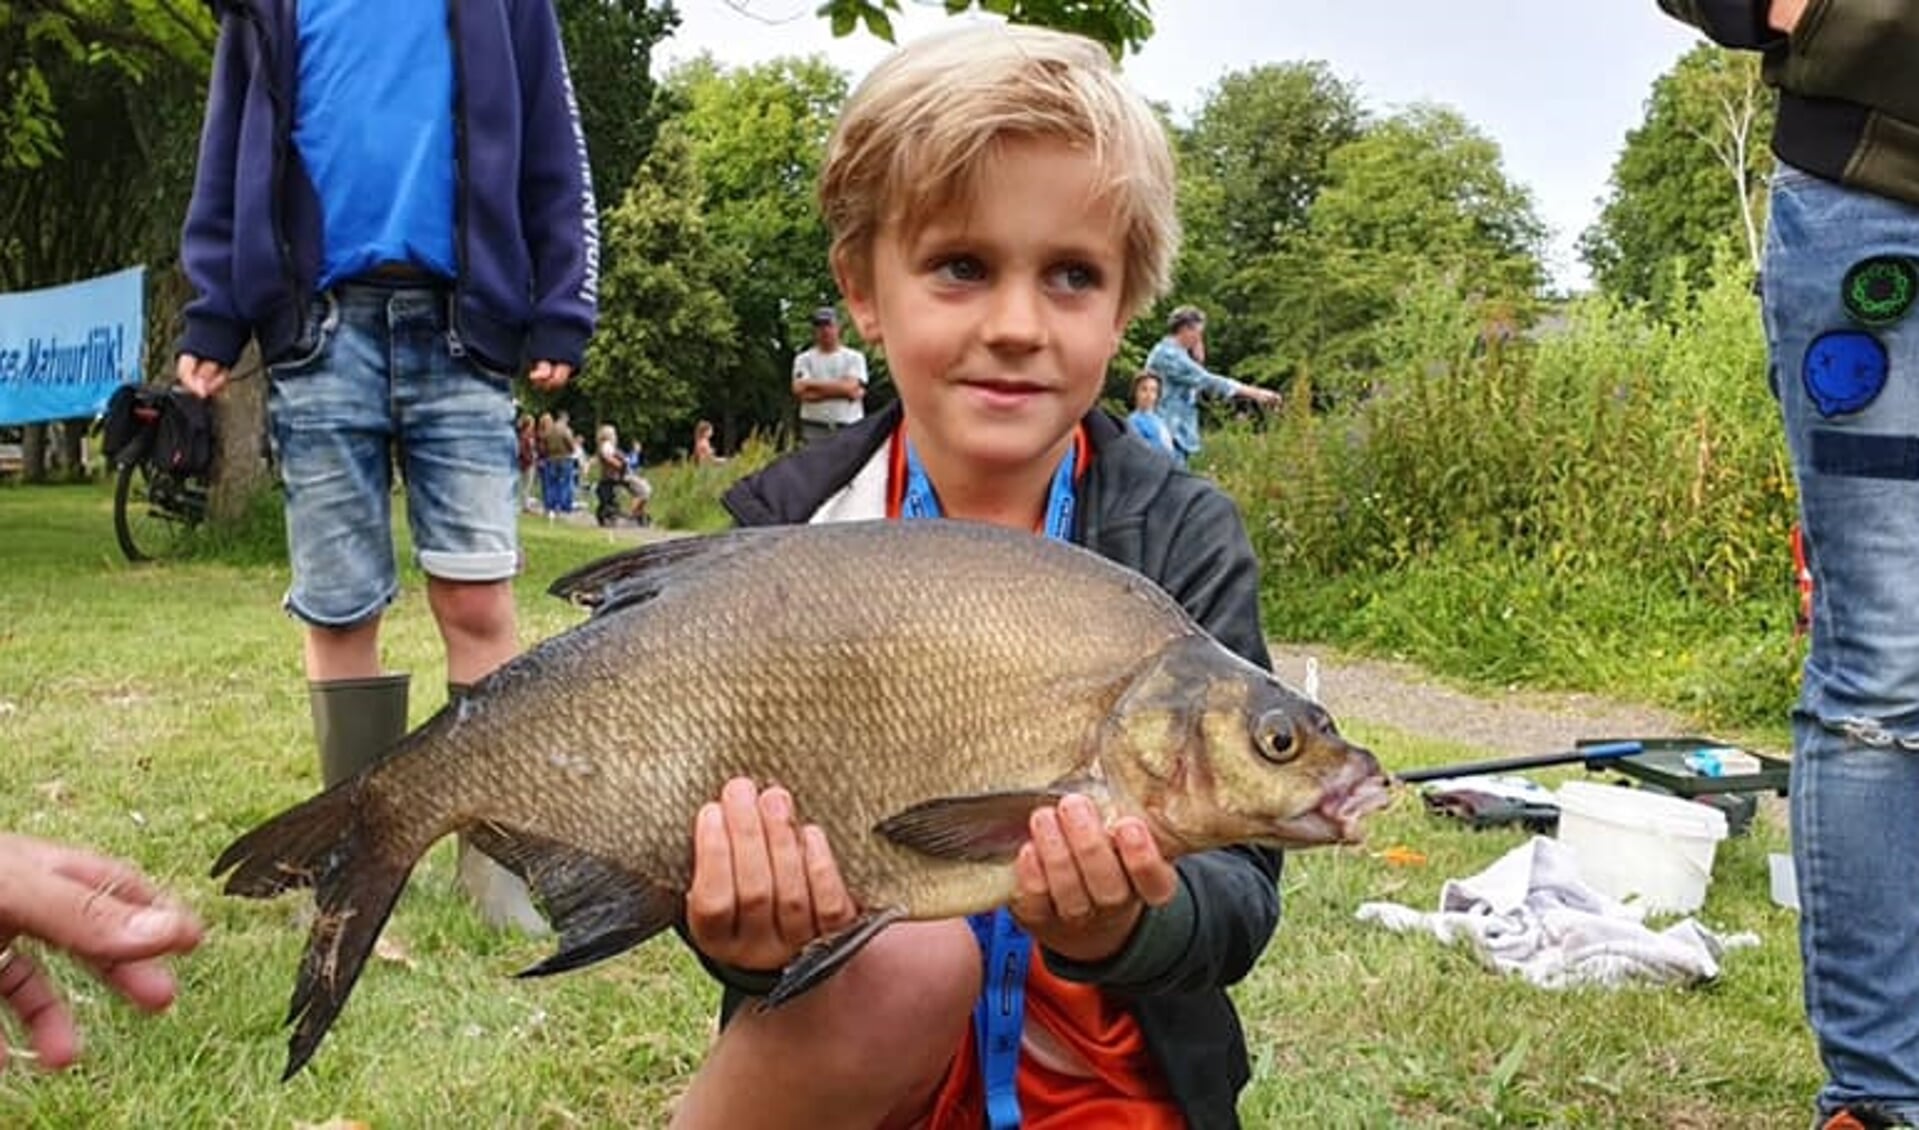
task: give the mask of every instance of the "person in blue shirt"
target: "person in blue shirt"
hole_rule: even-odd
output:
[[[1198,400],[1201,394],[1250,400],[1265,407],[1277,406],[1282,399],[1279,393],[1213,373],[1203,367],[1205,314],[1195,306],[1180,306],[1169,317],[1168,333],[1149,353],[1144,367],[1162,383],[1158,411],[1171,433],[1174,457],[1183,465],[1200,450]]]
[[[1155,447],[1169,455],[1173,453],[1172,437],[1164,420],[1158,415],[1157,407],[1160,396],[1160,381],[1149,371],[1142,371],[1135,377],[1132,387],[1132,400],[1134,409],[1128,418],[1128,428]]]
[[[557,391],[580,366],[596,319],[599,238],[587,154],[552,0],[462,0],[458,4],[380,0],[215,0],[221,21],[181,259],[192,289],[177,361],[179,383],[199,396],[217,395],[250,339],[266,365],[269,427],[283,484],[292,577],[283,605],[305,625],[305,666],[324,782],[340,783],[381,757],[406,731],[408,676],[384,672],[378,639],[384,610],[400,590],[389,509],[395,452],[401,460],[411,538],[445,650],[449,693],[456,696],[518,652],[512,579],[520,569],[513,378],[524,371],[537,391]],[[490,921],[545,929],[512,875],[467,849],[461,879]]]

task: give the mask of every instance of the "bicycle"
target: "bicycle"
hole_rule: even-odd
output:
[[[180,556],[207,512],[210,482],[205,471],[183,471],[163,459],[159,441],[162,421],[171,412],[180,411],[176,399],[191,396],[180,390],[130,386],[122,392],[129,402],[118,410],[123,421],[118,446],[110,455],[118,469],[113,500],[114,529],[119,548],[131,564]],[[110,406],[108,416],[114,419],[116,410]]]

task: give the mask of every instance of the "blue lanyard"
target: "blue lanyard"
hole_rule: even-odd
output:
[[[982,990],[974,1010],[976,1048],[984,1086],[988,1130],[1017,1130],[1021,1122],[1016,1079],[1024,1016],[1026,976],[1031,954],[1031,940],[1004,908],[967,918],[981,949],[983,964]],[[1057,469],[1049,492],[1044,524],[1044,535],[1062,540],[1071,540],[1076,499],[1074,472],[1078,456],[1077,439]],[[899,516],[903,519],[940,518],[942,509],[909,439],[906,446],[906,482]]]

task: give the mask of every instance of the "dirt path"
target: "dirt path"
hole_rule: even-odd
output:
[[[1684,735],[1698,730],[1678,715],[1651,707],[1622,703],[1590,695],[1511,691],[1494,697],[1468,693],[1448,687],[1411,665],[1343,656],[1318,648],[1274,643],[1271,648],[1276,671],[1294,687],[1306,684],[1309,659],[1317,659],[1319,698],[1338,719],[1352,718],[1397,729],[1418,736],[1460,743],[1482,751],[1485,757],[1513,756],[1569,749],[1580,738]]]

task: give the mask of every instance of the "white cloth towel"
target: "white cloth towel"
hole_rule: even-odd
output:
[[[1355,916],[1398,932],[1427,932],[1446,944],[1467,940],[1483,963],[1497,972],[1516,974],[1544,989],[1580,985],[1621,986],[1629,983],[1690,985],[1716,978],[1725,952],[1759,944],[1753,933],[1720,936],[1689,916],[1655,933],[1643,923],[1643,911],[1603,895],[1582,883],[1572,854],[1556,840],[1536,836],[1473,877],[1448,881],[1441,890],[1439,911],[1430,914],[1399,904],[1379,902],[1362,903]]]

